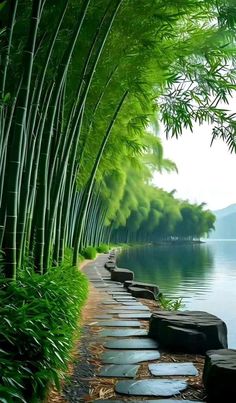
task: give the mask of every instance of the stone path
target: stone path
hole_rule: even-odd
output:
[[[197,375],[198,371],[191,362],[181,363],[157,363],[161,355],[158,349],[158,343],[152,339],[148,337],[148,333],[145,327],[145,321],[148,321],[151,315],[150,309],[135,298],[131,296],[121,283],[113,282],[109,280],[109,271],[103,267],[107,260],[107,256],[101,255],[96,261],[87,265],[84,271],[97,291],[101,292],[104,298],[101,304],[100,314],[97,314],[89,325],[91,328],[96,329],[96,343],[99,338],[102,348],[100,359],[100,365],[96,373],[96,378],[115,378],[114,387],[114,395],[113,400],[106,400],[99,399],[93,401],[95,402],[106,403],[121,403],[126,401],[148,403],[175,403],[192,403],[193,401],[178,399],[182,391],[188,388],[186,377]],[[142,380],[137,375],[143,362],[150,363],[148,367],[149,371],[149,379],[145,375]],[[136,400],[139,399],[154,397],[158,400]],[[177,378],[169,378],[174,375]],[[128,380],[122,380],[122,378],[128,378]]]

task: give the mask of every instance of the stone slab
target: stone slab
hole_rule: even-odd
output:
[[[109,330],[105,330],[101,331],[100,335],[103,337],[133,337],[142,336],[146,337],[148,334],[148,332],[144,329],[107,329]]]
[[[115,309],[107,311],[108,314],[120,314],[118,315],[127,314],[142,314],[140,315],[145,314],[145,315],[149,312],[145,311],[135,310],[131,308],[131,309],[126,310],[122,310],[124,309],[122,308],[118,309]]]
[[[160,358],[160,354],[158,351],[154,350],[144,350],[142,351],[134,350],[127,352],[127,350],[123,350],[125,351],[113,351],[105,352],[101,355],[101,359],[103,363],[108,364],[134,364],[146,361],[156,360]]]
[[[150,380],[120,381],[116,384],[115,389],[116,392],[121,394],[137,396],[153,396],[168,397],[179,394],[179,393],[187,388],[187,382],[180,380],[172,380],[168,379],[158,380],[152,379]]]
[[[150,318],[152,314],[150,313],[121,313],[123,314],[118,314],[119,319],[120,318],[127,319],[141,319],[145,320],[150,319]]]
[[[103,327],[140,327],[141,323],[138,321],[122,321],[116,320],[112,321],[112,320],[110,321],[102,321],[95,324],[98,326]]]
[[[181,351],[186,353],[205,354],[207,350],[214,349],[227,348],[227,328],[224,322],[216,316],[203,311],[175,311],[171,312],[167,311],[159,311],[152,314],[150,321],[149,331],[150,337],[158,340],[164,347],[174,351]]]
[[[112,271],[111,276],[111,280],[118,281],[123,283],[127,280],[133,280],[134,276],[134,273],[128,269],[118,268],[116,268],[116,269]]]
[[[111,319],[112,317],[112,315],[98,315],[93,318],[97,319]]]
[[[194,376],[198,375],[198,371],[195,366],[191,363],[161,363],[157,364],[149,364],[149,369],[152,375],[157,376]]]
[[[129,305],[131,306],[127,305],[129,306],[124,306],[118,310],[117,308],[113,308],[113,312],[112,310],[111,313],[117,311],[121,311],[122,309],[122,312],[116,312],[119,313],[129,313],[129,311],[136,311],[140,312],[141,311],[145,311],[145,313],[150,311],[148,307],[140,306],[135,306]]]
[[[133,400],[129,402],[138,403],[204,403],[202,400],[201,402],[199,401],[182,400],[164,399],[160,399],[156,400]],[[94,400],[93,403],[95,402],[106,403],[122,403],[126,402],[127,403],[127,400]]]
[[[156,341],[149,338],[133,338],[135,339],[129,338],[131,339],[122,339],[109,341],[104,344],[104,347],[112,349],[132,349],[141,350],[141,349],[145,350],[152,349],[150,350],[156,349],[158,348],[158,344]]]
[[[136,375],[139,368],[139,365],[106,365],[108,366],[103,366],[98,373],[97,376],[102,377],[117,377],[134,378]]]
[[[142,298],[146,299],[155,300],[156,298],[153,292],[147,289],[143,288],[133,287],[129,287],[128,290],[131,294],[132,295],[138,298]]]
[[[206,352],[205,363],[203,373],[203,380],[207,393],[209,403],[221,402],[225,402],[230,403],[235,401],[235,394],[236,372],[236,349],[220,349],[218,350],[210,350]]]
[[[117,300],[126,302],[127,300],[127,302],[132,301],[137,301],[136,298],[132,297],[128,295],[123,295],[125,296],[115,296],[113,297]]]
[[[135,306],[140,307],[144,307],[146,306],[136,300],[126,301],[127,300],[123,301],[122,300],[122,305],[125,306]]]

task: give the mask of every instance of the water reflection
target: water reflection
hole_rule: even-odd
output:
[[[166,295],[174,297],[182,297],[187,309],[196,309],[205,310],[217,315],[227,322],[229,333],[229,343],[230,347],[236,347],[236,241],[231,242],[227,241],[212,241],[203,244],[187,245],[169,245],[149,246],[129,249],[120,254],[118,258],[118,265],[121,267],[127,267],[134,271],[136,280],[141,281],[150,282],[158,284],[162,292]]]

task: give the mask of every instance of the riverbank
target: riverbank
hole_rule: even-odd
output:
[[[109,272],[102,268],[107,257],[101,254],[95,261],[83,264],[83,271],[87,274],[90,279],[90,284],[89,297],[83,312],[83,321],[80,341],[76,344],[73,362],[70,367],[69,377],[69,381],[64,384],[64,391],[60,394],[52,393],[47,401],[49,403],[70,403],[80,401],[92,402],[101,399],[116,399],[122,397],[115,392],[115,386],[120,378],[114,377],[103,377],[97,376],[103,365],[101,359],[101,355],[108,351],[105,345],[106,340],[110,340],[114,337],[101,337],[101,333],[107,328],[102,325],[103,318],[110,321],[118,319],[118,314],[114,313],[111,314],[111,308],[114,307],[114,303],[108,290],[114,287],[108,280]],[[201,356],[182,354],[171,354],[161,350],[161,356],[157,363],[171,363],[192,362],[198,370],[198,376],[185,377],[188,383],[188,387],[178,398],[202,401],[204,400],[204,392],[201,380],[204,358]],[[147,361],[140,363],[139,369],[135,379],[138,380],[144,379],[146,380],[154,378],[150,374],[148,366],[151,361]],[[159,309],[157,302],[138,299],[136,303],[141,304],[152,312]],[[100,278],[105,277],[104,284],[108,283],[108,287],[99,287],[99,284],[94,279],[95,274]],[[141,329],[148,330],[148,320],[140,320]],[[125,307],[119,303],[115,306],[121,309]],[[131,398],[126,398],[121,401],[129,401]],[[166,377],[171,380],[174,377]],[[108,304],[103,303],[108,300]]]

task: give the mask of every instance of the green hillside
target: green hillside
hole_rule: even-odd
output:
[[[220,210],[214,211],[215,217],[216,215],[215,231],[211,232],[210,239],[236,239],[236,204],[233,204],[229,206]]]

